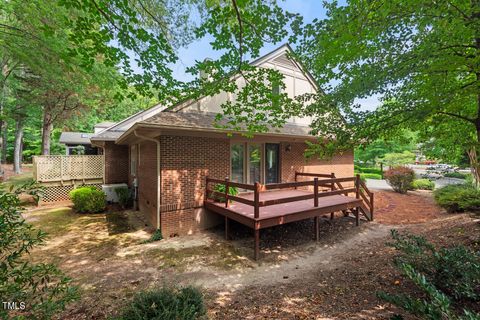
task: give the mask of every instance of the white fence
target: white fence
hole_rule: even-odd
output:
[[[104,180],[104,155],[52,155],[50,156],[35,156],[33,159],[33,174],[34,180],[41,183],[48,182],[59,182],[63,185],[63,182],[80,181],[84,183],[89,180]]]

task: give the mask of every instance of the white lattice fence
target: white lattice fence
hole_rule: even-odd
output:
[[[52,202],[69,200],[70,198],[68,193],[76,187],[80,187],[81,185],[80,186],[76,186],[72,184],[68,184],[70,185],[56,186],[45,186],[41,200],[41,202]],[[93,186],[100,190],[102,189],[102,184],[95,183],[89,184],[91,183],[87,183],[86,185]]]
[[[54,182],[75,181],[79,180],[83,181],[95,179],[104,179],[104,155],[76,155],[60,156],[36,156],[33,160],[33,165],[34,179],[38,182]]]

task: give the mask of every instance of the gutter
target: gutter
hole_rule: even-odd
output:
[[[160,157],[160,142],[159,140],[138,134],[136,130],[133,130],[134,135],[139,138],[142,139],[149,141],[155,142],[157,147],[157,203],[156,210],[157,220],[157,224],[156,228],[159,229],[161,228],[161,217],[160,213],[161,199],[160,193],[161,181]]]

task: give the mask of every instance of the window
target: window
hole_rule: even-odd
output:
[[[262,145],[260,144],[248,144],[249,148],[248,147],[249,157],[249,164],[248,162],[249,172],[248,183],[252,184],[256,182],[261,182],[262,180],[262,172],[261,168],[262,158]]]
[[[245,154],[245,147],[243,143],[238,143],[236,144],[232,144],[231,147],[231,180],[235,182],[243,183],[244,181],[244,170],[245,160],[244,162]]]

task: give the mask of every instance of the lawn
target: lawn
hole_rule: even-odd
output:
[[[264,230],[261,236],[262,259],[258,262],[252,261],[252,242],[251,231],[237,224],[232,225],[233,241],[224,240],[222,227],[189,236],[177,237],[145,244],[151,233],[140,213],[131,211],[115,211],[99,214],[76,214],[69,206],[29,208],[24,217],[35,226],[48,232],[50,236],[45,246],[35,249],[30,256],[33,261],[54,262],[71,277],[80,288],[82,299],[70,305],[61,317],[71,319],[105,319],[115,315],[138,291],[167,284],[190,284],[200,287],[204,293],[210,319],[268,318],[313,318],[317,317],[347,319],[360,315],[365,318],[386,318],[399,310],[376,297],[375,290],[390,291],[400,289],[392,285],[401,277],[391,262],[394,252],[385,245],[392,227],[408,230],[450,243],[466,241],[471,234],[478,234],[480,227],[466,215],[453,217],[443,213],[433,203],[428,193],[414,193],[401,195],[390,192],[377,193],[377,221],[355,227],[353,219],[343,217],[340,213],[333,222],[323,217],[321,224],[321,241],[312,241],[313,222],[309,220]]]

